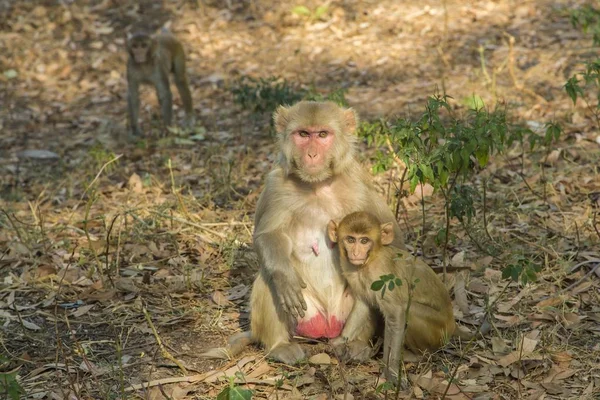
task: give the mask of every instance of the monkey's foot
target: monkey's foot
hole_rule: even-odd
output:
[[[268,356],[271,358],[286,364],[291,365],[296,363],[301,360],[305,358],[305,354],[301,346],[297,343],[284,343],[278,345],[270,351]]]
[[[189,129],[193,128],[196,124],[196,117],[194,116],[186,116],[184,119],[183,126],[188,129]]]
[[[402,376],[398,382],[398,374],[397,370],[393,370],[390,368],[386,368],[384,372],[384,378],[388,381],[392,382],[395,386],[399,385],[400,389],[403,390],[407,390],[409,387],[409,382],[406,376]]]
[[[343,337],[339,337],[331,341],[335,355],[339,358],[347,362],[351,361],[360,362],[365,362],[371,359],[373,355],[373,348],[367,342],[356,340],[346,342]]]

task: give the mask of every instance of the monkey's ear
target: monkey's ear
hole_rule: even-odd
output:
[[[381,241],[382,245],[388,245],[392,243],[394,239],[394,235],[393,224],[390,222],[382,224],[381,225]]]
[[[346,132],[350,134],[354,134],[357,128],[358,124],[358,117],[356,113],[352,108],[347,108],[349,109],[344,110],[344,121],[346,129]]]
[[[327,229],[329,238],[333,243],[337,243],[338,241],[337,229],[337,225],[335,221],[331,220],[328,225]]]
[[[277,134],[284,132],[289,122],[289,109],[281,105],[276,109],[273,115],[273,119]]]

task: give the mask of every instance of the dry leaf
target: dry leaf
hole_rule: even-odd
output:
[[[227,298],[223,292],[217,290],[212,294],[211,299],[215,304],[219,306],[224,306],[232,303],[227,299]]]
[[[456,303],[463,314],[464,315],[470,315],[470,311],[468,302],[467,293],[465,287],[465,276],[466,272],[464,270],[463,272],[456,274],[456,280],[454,288],[455,300]]]
[[[228,290],[229,294],[227,298],[227,299],[233,301],[233,300],[237,300],[242,298],[248,293],[250,288],[244,284],[240,284]]]
[[[22,321],[24,327],[30,330],[35,330],[33,331],[41,330],[41,327],[40,327],[34,323],[31,322],[24,319]]]
[[[71,315],[76,318],[86,314],[87,313],[96,305],[93,304],[88,304],[90,305],[85,305],[80,307],[74,311]]]
[[[319,365],[327,365],[331,364],[331,359],[329,355],[325,353],[319,353],[309,358],[309,363]]]

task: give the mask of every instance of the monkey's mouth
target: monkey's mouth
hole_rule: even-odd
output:
[[[354,258],[349,258],[349,260],[351,264],[359,266],[365,264],[367,258],[360,258],[352,259]]]

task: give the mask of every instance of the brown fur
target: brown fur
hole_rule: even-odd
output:
[[[384,342],[384,360],[387,364],[386,374],[393,380],[396,376],[401,348],[399,340],[404,330],[410,285],[414,283],[405,339],[405,345],[415,351],[436,350],[441,346],[454,334],[456,326],[454,320],[451,299],[444,285],[429,266],[406,251],[384,244],[390,242],[393,231],[387,228],[385,224],[381,225],[378,218],[366,212],[356,212],[347,216],[338,224],[331,220],[328,229],[331,240],[339,242],[342,271],[354,295],[366,302],[370,307],[381,310],[386,322]],[[371,290],[372,283],[379,280],[381,276],[392,274],[402,280],[402,286],[386,291],[383,297],[381,293]],[[361,265],[356,265],[351,262],[352,254],[362,253],[361,257],[367,260]],[[363,240],[366,244],[358,244]]]
[[[327,240],[326,229],[328,221],[353,211],[370,209],[384,220],[394,219],[387,205],[372,187],[370,175],[365,172],[356,159],[356,137],[357,117],[352,109],[342,108],[331,102],[302,102],[290,107],[279,107],[274,116],[280,147],[279,164],[267,175],[264,189],[259,199],[255,216],[254,244],[261,264],[261,269],[254,284],[251,297],[251,332],[254,340],[264,345],[271,357],[287,363],[293,363],[304,357],[304,353],[298,344],[291,341],[297,321],[303,318],[309,301],[318,304],[329,317],[340,311],[332,308],[337,298],[345,299],[340,307],[350,310],[350,318],[360,322],[345,326],[342,334],[366,348],[373,334],[376,320],[371,311],[346,296],[346,283],[339,270],[339,259]],[[293,135],[303,129],[314,131],[325,130],[333,135],[330,147],[323,146],[321,155],[322,164],[313,171],[307,171],[303,158],[305,154],[295,144]],[[309,245],[313,239],[319,243],[319,254],[311,255]],[[394,222],[397,246],[403,247],[399,226]]]
[[[172,96],[168,74],[172,73],[181,98],[186,115],[186,125],[193,125],[194,121],[192,100],[186,70],[184,48],[180,41],[166,30],[157,35],[153,35],[143,32],[136,32],[127,36],[127,48],[129,55],[127,66],[128,96],[128,112],[130,133],[135,136],[141,135],[139,124],[139,85],[144,84],[150,84],[155,88],[160,105],[163,121],[166,126],[170,126],[172,122]]]

